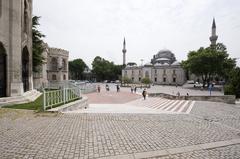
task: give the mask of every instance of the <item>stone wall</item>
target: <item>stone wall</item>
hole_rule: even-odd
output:
[[[215,96],[178,96],[180,97],[172,95],[163,93],[148,93],[149,97],[161,97],[169,99],[173,99],[186,100],[205,101],[217,102],[221,102],[231,104],[235,104],[236,97],[234,96],[236,95],[231,95]]]

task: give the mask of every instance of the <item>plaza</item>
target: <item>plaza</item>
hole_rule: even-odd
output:
[[[217,159],[224,158],[240,158],[240,106],[237,104],[229,104],[199,101],[195,101],[192,109],[188,112],[178,112],[163,110],[158,106],[163,103],[161,98],[156,99],[149,96],[144,102],[140,93],[131,93],[129,88],[121,88],[120,92],[116,92],[115,85],[110,85],[110,91],[106,91],[102,83],[102,88],[100,93],[93,93],[87,94],[89,101],[89,108],[76,111],[61,113],[34,113],[33,111],[21,110],[0,109],[0,158],[86,158],[153,158],[194,158],[198,159],[213,158]],[[150,89],[154,90],[159,88],[157,86]],[[172,106],[165,101],[165,105]],[[178,88],[187,91],[185,88]],[[168,86],[163,86],[167,89]]]

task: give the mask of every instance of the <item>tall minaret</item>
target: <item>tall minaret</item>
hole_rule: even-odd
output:
[[[213,20],[211,34],[210,38],[209,38],[211,42],[211,46],[215,46],[216,44],[216,40],[217,42],[218,36],[216,34],[216,29],[215,18],[213,18]]]
[[[123,48],[122,53],[123,51],[123,66],[126,66],[126,51],[127,53],[126,46],[125,38],[124,36]]]

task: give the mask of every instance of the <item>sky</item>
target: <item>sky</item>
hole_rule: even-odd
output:
[[[55,47],[64,49],[69,51],[69,61],[81,57],[91,69],[91,63],[97,55],[116,64],[122,64],[123,60],[122,50],[124,36],[126,39],[126,50],[127,48],[126,58],[127,62],[135,62],[141,65],[141,59],[144,59],[143,63],[149,63],[154,54],[163,49],[169,49],[174,53],[178,61],[186,60],[188,52],[192,50],[196,50],[202,47],[208,47],[210,44],[209,37],[211,33],[211,28],[213,17],[215,17],[218,37],[217,41],[226,45],[230,58],[240,58],[240,0],[49,0],[33,0],[33,15],[41,16],[39,30],[47,36],[43,40],[48,43],[50,47]],[[240,66],[240,59],[238,59],[238,66]]]

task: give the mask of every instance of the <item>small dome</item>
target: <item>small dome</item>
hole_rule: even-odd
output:
[[[180,64],[180,62],[176,61],[173,63],[172,64],[172,65],[177,66],[181,65]]]
[[[169,66],[169,64],[168,63],[164,63],[163,66]]]
[[[154,64],[154,66],[162,66],[162,64],[161,63],[158,63]]]
[[[144,65],[145,66],[153,66],[152,63],[149,62]]]

